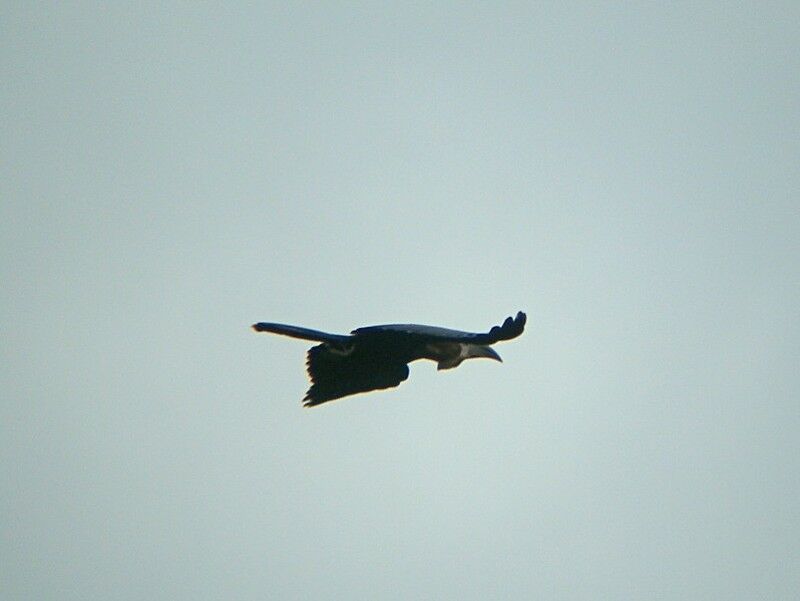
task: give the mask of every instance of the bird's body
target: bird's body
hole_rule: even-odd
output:
[[[254,329],[322,343],[308,350],[307,368],[312,384],[303,400],[305,406],[312,406],[353,394],[397,386],[409,376],[408,363],[422,358],[436,361],[440,370],[457,367],[465,359],[483,357],[501,361],[500,357],[489,345],[519,336],[525,327],[526,315],[520,311],[515,318],[508,317],[502,326],[496,326],[486,333],[474,333],[416,324],[391,324],[358,328],[347,335],[332,334],[297,326],[263,322],[252,325]]]

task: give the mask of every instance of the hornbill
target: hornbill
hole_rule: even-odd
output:
[[[306,365],[311,384],[303,400],[304,406],[310,407],[353,394],[395,387],[408,378],[409,372],[408,363],[420,359],[428,359],[438,362],[438,370],[455,368],[466,359],[483,357],[503,361],[489,345],[519,336],[524,330],[526,314],[519,311],[515,318],[508,317],[502,325],[493,327],[486,333],[474,333],[418,324],[394,324],[363,327],[353,330],[350,335],[332,334],[297,326],[273,323],[256,323],[251,327],[258,332],[270,332],[301,339],[322,342],[308,351]]]

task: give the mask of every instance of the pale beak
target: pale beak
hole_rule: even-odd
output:
[[[472,356],[478,358],[487,358],[502,362],[502,358],[489,346],[476,345],[473,349],[473,353]]]

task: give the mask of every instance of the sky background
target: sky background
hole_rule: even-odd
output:
[[[294,3],[8,3],[0,11],[0,198],[0,420],[0,595],[4,599],[795,599],[800,578],[800,6],[787,3]],[[305,342],[251,332],[254,321],[278,321],[338,332],[369,324],[407,322],[484,331],[520,309],[529,313],[524,336],[497,348],[505,362],[472,361],[446,373],[423,361],[401,387],[303,410]]]

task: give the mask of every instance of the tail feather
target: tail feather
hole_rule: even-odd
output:
[[[264,322],[257,323],[251,327],[258,332],[268,332],[300,339],[314,341],[322,342],[341,343],[346,342],[351,338],[348,336],[328,333],[298,326],[283,324]]]

